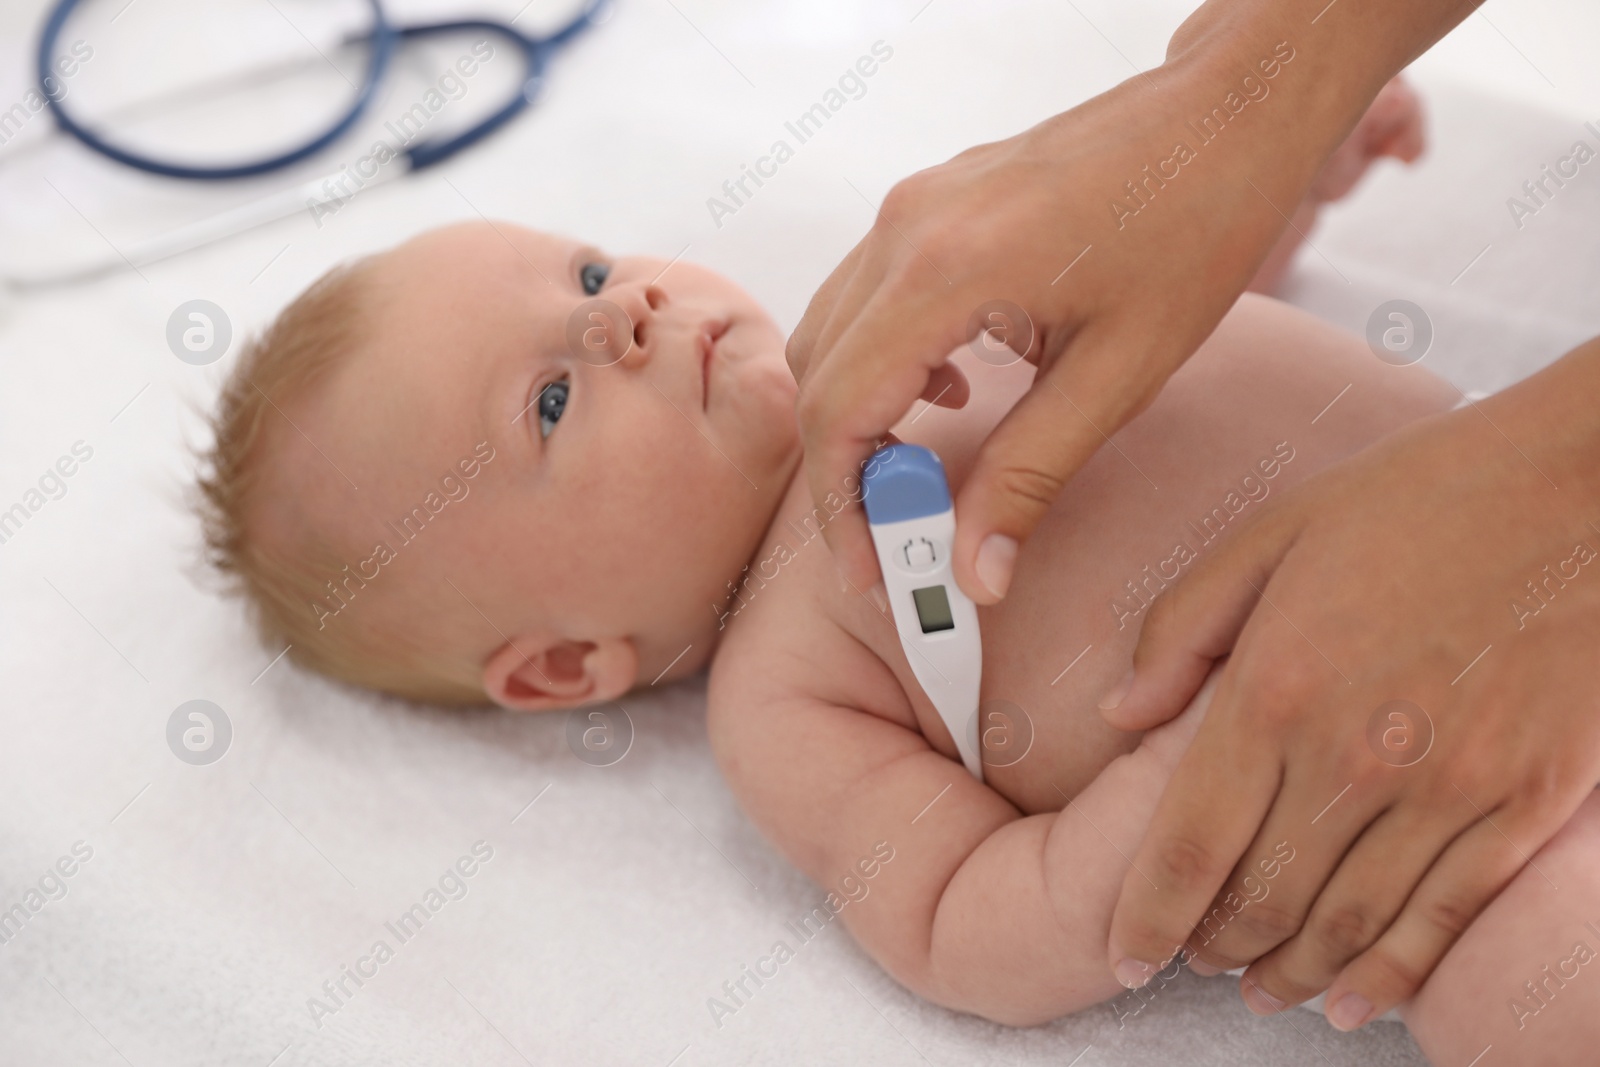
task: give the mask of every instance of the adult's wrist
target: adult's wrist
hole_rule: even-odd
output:
[[[1351,131],[1384,85],[1472,11],[1482,0],[1335,0],[1325,5],[1319,0],[1209,0],[1181,24],[1170,39],[1164,68],[1191,78],[1233,80],[1247,74],[1262,79],[1262,63],[1287,44],[1296,57],[1271,87],[1279,97],[1273,116],[1276,133],[1287,134],[1316,161],[1311,173]]]
[[[1164,91],[1173,137],[1223,164],[1225,185],[1237,185],[1244,204],[1252,204],[1276,221],[1300,202],[1332,152],[1344,141],[1389,77],[1364,75],[1356,65],[1339,65],[1336,55],[1307,45],[1308,34],[1291,30],[1277,10],[1250,2],[1225,5],[1219,15],[1207,11],[1220,5],[1214,0],[1175,33],[1167,59],[1151,77]]]
[[[1529,460],[1561,493],[1562,497],[1586,519],[1600,521],[1600,336],[1575,348],[1553,364],[1481,403],[1485,414],[1521,449]]]
[[[1168,44],[1168,61],[1196,52],[1219,55],[1253,49],[1287,38],[1301,48],[1324,57],[1321,67],[1336,73],[1342,87],[1366,86],[1369,100],[1387,81],[1421,55],[1476,8],[1483,0],[1331,0],[1207,0],[1177,28]]]

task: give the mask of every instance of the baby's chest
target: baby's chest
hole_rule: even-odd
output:
[[[1141,736],[1109,728],[1098,711],[1097,702],[1127,668],[1131,633],[1119,632],[1088,601],[1071,568],[1060,561],[1040,559],[1020,559],[1016,579],[1006,599],[994,608],[980,608],[983,667],[978,713],[979,741],[986,782],[1026,812],[1055,811],[1089,784],[1116,756],[1133,750]],[[1044,550],[1048,533],[1033,546]]]
[[[1049,574],[1055,561],[1034,558],[1018,569],[1019,584],[1000,608],[981,610],[980,623],[984,652],[979,717],[987,783],[1027,812],[1058,810],[1117,755],[1132,749],[1139,739],[1107,728],[1093,705],[1105,687],[1108,665],[1126,662],[1126,653],[1071,593],[1071,574]],[[728,716],[767,702],[824,703],[878,717],[917,732],[952,761],[952,771],[965,773],[940,717],[913,674],[890,616],[880,613],[864,595],[840,591],[831,560],[819,537],[813,549],[802,546],[760,586],[751,583],[732,613],[711,689],[713,730]],[[784,753],[763,751],[761,737],[740,733],[746,759],[784,760]]]

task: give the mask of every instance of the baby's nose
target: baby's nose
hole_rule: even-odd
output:
[[[657,323],[655,316],[668,305],[668,297],[664,289],[652,283],[622,285],[613,290],[612,297],[622,308],[632,323],[633,338],[622,363],[630,367],[642,366],[652,355]]]

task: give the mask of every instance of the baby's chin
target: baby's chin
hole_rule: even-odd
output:
[[[753,450],[774,462],[782,462],[799,450],[799,431],[795,408],[798,389],[785,358],[783,340],[775,325],[753,323],[748,331],[729,331],[725,365],[712,381],[707,412]]]

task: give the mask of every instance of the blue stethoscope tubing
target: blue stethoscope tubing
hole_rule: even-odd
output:
[[[566,25],[548,37],[536,38],[523,33],[508,23],[476,18],[397,27],[389,21],[380,0],[367,0],[372,16],[372,27],[361,39],[371,39],[373,49],[360,87],[349,108],[326,129],[292,149],[264,159],[223,166],[200,166],[164,161],[119,146],[78,122],[65,107],[62,93],[50,93],[51,67],[62,30],[82,0],[59,0],[42,28],[37,58],[38,81],[59,128],[95,152],[128,166],[158,176],[194,180],[223,180],[252,177],[283,169],[322,151],[347,133],[365,113],[384,77],[398,43],[430,36],[477,30],[504,36],[520,47],[524,58],[524,79],[521,91],[495,112],[456,136],[420,142],[400,152],[412,172],[439,163],[493,133],[525,109],[537,97],[549,57],[596,21],[608,0],[587,0],[583,9]]]
[[[500,108],[459,133],[426,140],[395,149],[397,165],[382,172],[377,180],[386,181],[438,164],[492,134],[528,107],[539,94],[550,57],[582,32],[603,20],[611,0],[587,0],[579,13],[550,36],[532,37],[503,22],[475,18],[396,27],[388,20],[380,0],[367,0],[373,19],[371,29],[346,43],[370,40],[372,51],[360,88],[345,113],[325,129],[298,146],[263,159],[218,166],[201,166],[157,159],[120,146],[81,124],[63,105],[61,94],[47,91],[54,82],[50,66],[66,22],[82,0],[59,0],[43,27],[38,54],[38,82],[60,130],[97,153],[143,172],[177,179],[207,181],[246,178],[271,173],[312,157],[350,131],[369,107],[397,49],[404,42],[447,33],[481,31],[509,39],[522,51],[525,72],[520,90]],[[20,275],[0,273],[0,288],[27,292],[77,284],[128,268],[135,269],[237,235],[303,210],[308,200],[343,199],[322,189],[326,175],[319,175],[291,187],[146,240],[97,262]]]

